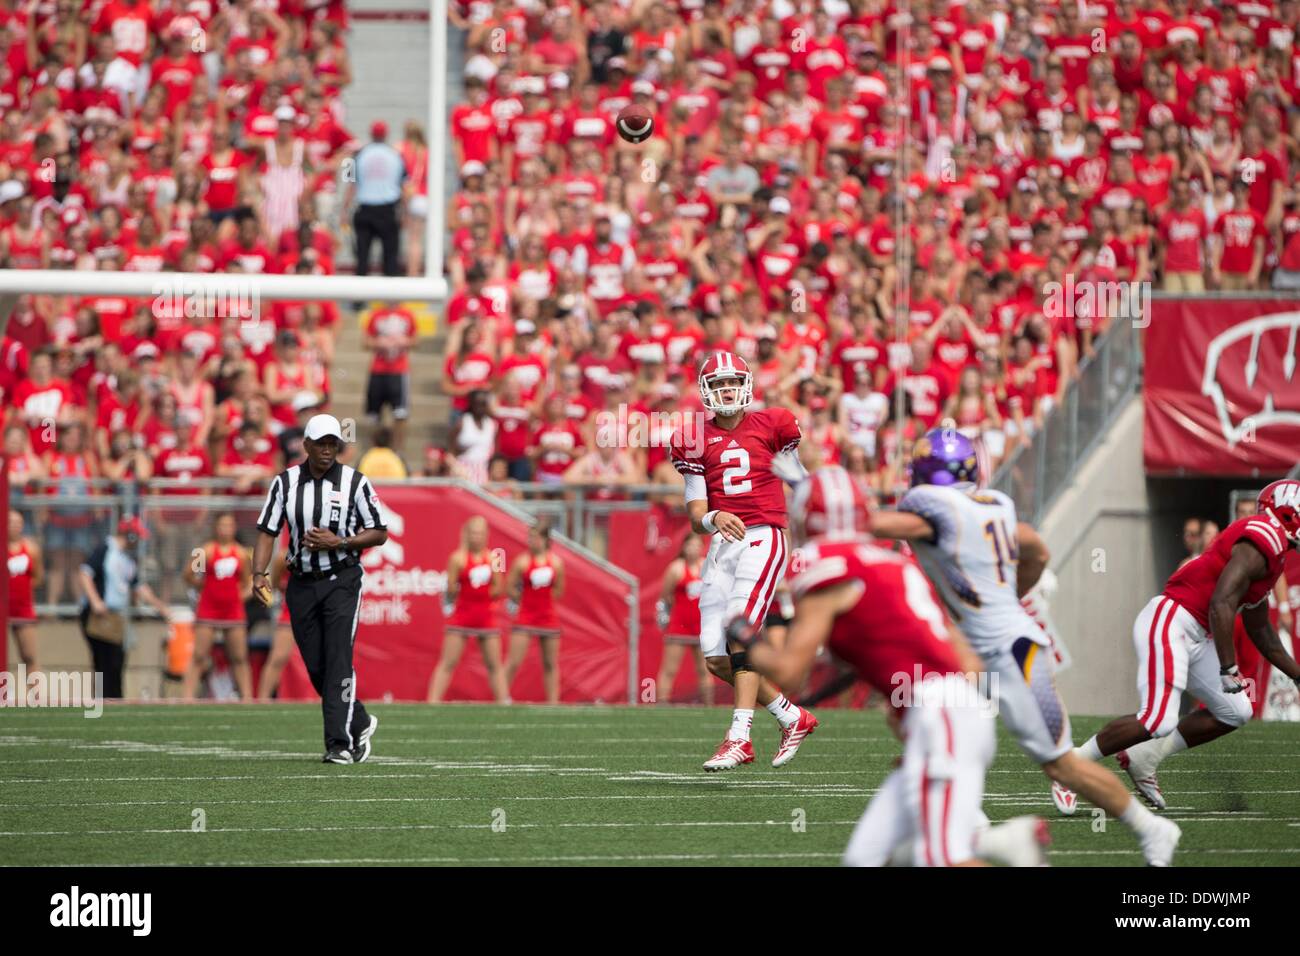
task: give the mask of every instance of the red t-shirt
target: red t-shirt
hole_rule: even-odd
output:
[[[371,313],[366,328],[367,335],[378,337],[389,336],[414,337],[416,330],[416,322],[414,316],[406,309],[399,306],[379,308]],[[409,348],[376,348],[372,355],[371,374],[406,374],[409,370]]]
[[[1198,207],[1190,206],[1181,212],[1170,209],[1160,220],[1159,233],[1166,246],[1164,269],[1166,273],[1199,273],[1203,267],[1202,244],[1207,235],[1207,226],[1204,214]]]
[[[1248,207],[1220,215],[1213,228],[1213,234],[1219,237],[1223,244],[1220,267],[1225,274],[1244,275],[1248,273],[1254,261],[1255,244],[1258,239],[1267,239],[1267,232],[1262,215]]]

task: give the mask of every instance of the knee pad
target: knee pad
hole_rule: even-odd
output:
[[[1206,702],[1214,717],[1223,723],[1234,728],[1243,726],[1250,721],[1253,715],[1253,705],[1247,693],[1243,691],[1235,694],[1225,694],[1221,696],[1220,700],[1212,704]],[[1262,692],[1266,689],[1255,687],[1255,693]]]
[[[752,667],[747,663],[747,652],[734,652],[729,654],[730,663],[733,675],[748,671],[752,671]]]

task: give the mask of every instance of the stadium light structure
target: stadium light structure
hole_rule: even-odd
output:
[[[428,199],[424,277],[286,275],[233,273],[121,272],[66,270],[0,270],[0,335],[21,294],[116,295],[141,299],[174,293],[177,289],[198,290],[218,296],[233,286],[267,300],[398,301],[418,300],[440,303],[448,298],[448,283],[443,275],[445,222],[445,159],[448,147],[447,106],[447,0],[430,0],[429,45]]]

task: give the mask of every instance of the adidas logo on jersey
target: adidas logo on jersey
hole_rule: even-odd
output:
[[[729,443],[727,447],[730,448],[739,447],[737,442],[733,438]]]

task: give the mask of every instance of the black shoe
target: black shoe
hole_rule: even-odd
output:
[[[352,763],[363,763],[368,759],[371,753],[371,739],[377,728],[379,722],[376,716],[370,715],[369,725],[360,734],[357,746],[351,750]]]
[[[354,763],[352,752],[345,749],[336,749],[326,753],[323,759],[323,763],[350,764]]]

